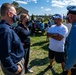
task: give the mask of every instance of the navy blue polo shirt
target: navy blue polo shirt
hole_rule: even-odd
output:
[[[28,48],[29,46],[30,48],[30,33],[29,29],[22,24],[19,24],[15,29],[15,31],[18,35],[21,40],[22,43],[24,43],[24,49]]]
[[[1,62],[5,68],[11,72],[16,72],[18,68],[16,64],[17,62],[21,60],[24,56],[25,52],[24,54],[24,49],[20,40],[16,33],[14,32],[11,26],[12,25],[10,25],[3,20],[0,22],[0,58]]]

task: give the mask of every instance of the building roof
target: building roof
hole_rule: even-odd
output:
[[[21,7],[20,7],[16,9],[19,16],[22,12],[23,13],[28,14],[28,10],[25,9]]]

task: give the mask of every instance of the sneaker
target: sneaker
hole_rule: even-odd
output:
[[[34,72],[30,69],[28,69],[24,72],[27,73],[32,73]]]
[[[32,73],[34,72],[30,69],[28,69],[28,73]]]

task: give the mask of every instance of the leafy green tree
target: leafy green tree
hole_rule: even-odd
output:
[[[17,2],[13,1],[13,3],[12,3],[16,9],[17,11],[19,10],[19,4]],[[19,13],[19,12],[18,13]]]
[[[12,4],[16,7],[14,8],[17,8],[19,7],[19,4],[16,2],[14,0]]]
[[[32,13],[31,20],[34,20],[34,16],[35,17]]]

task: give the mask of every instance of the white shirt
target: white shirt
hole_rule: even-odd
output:
[[[71,29],[72,25],[71,23],[64,23],[64,24],[68,29],[68,35],[67,33],[66,38],[68,36]]]
[[[56,40],[52,38],[50,38],[50,41],[49,48],[54,51],[59,52],[64,52],[64,48],[65,38],[66,34],[68,33],[68,30],[66,26],[62,24],[60,26],[52,25],[48,31],[48,33],[57,33],[63,36],[64,36],[64,38],[60,41]]]

